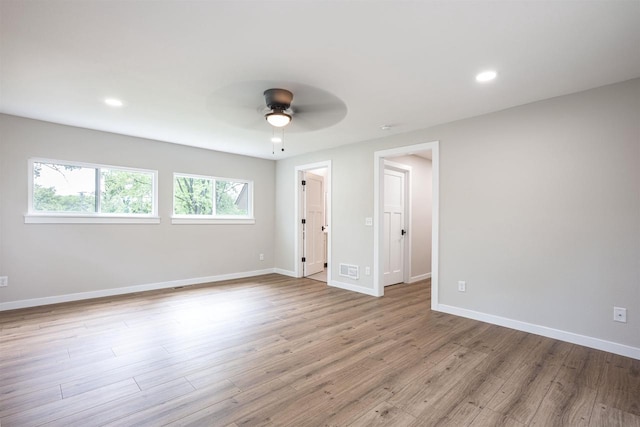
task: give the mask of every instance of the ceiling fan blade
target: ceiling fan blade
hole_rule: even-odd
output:
[[[210,94],[206,99],[207,108],[215,120],[245,129],[270,131],[271,127],[264,118],[266,107],[264,92],[269,89],[280,88],[293,94],[291,105],[293,112],[293,118],[291,124],[286,127],[288,132],[300,132],[317,130],[331,126],[339,122],[346,116],[347,110],[346,105],[334,95],[326,91],[307,85],[291,82],[265,81],[248,81],[235,83],[221,88]]]
[[[322,104],[309,104],[301,106],[291,105],[294,112],[291,124],[291,132],[300,132],[317,130],[329,127],[343,120],[347,113],[346,105],[342,103],[329,102]]]

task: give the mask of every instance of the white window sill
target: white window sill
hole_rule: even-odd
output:
[[[160,224],[160,217],[154,216],[118,216],[96,215],[80,215],[58,214],[26,214],[23,221],[27,224]]]
[[[218,218],[206,217],[202,218],[186,217],[172,217],[171,222],[172,224],[181,225],[206,224],[224,224],[228,225],[243,224],[255,224],[255,218]]]

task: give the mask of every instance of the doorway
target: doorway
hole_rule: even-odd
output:
[[[382,218],[383,234],[383,287],[405,282],[409,277],[408,267],[410,263],[410,239],[411,233],[407,233],[407,226],[410,222],[409,215],[411,211],[410,203],[411,199],[410,187],[411,177],[411,167],[403,164],[385,160],[384,164],[383,191],[383,214]]]
[[[330,270],[331,264],[331,229],[330,225],[331,211],[331,161],[326,161],[296,167],[295,212],[295,272],[296,277],[305,277],[324,282],[330,284],[331,276]]]
[[[431,286],[432,308],[437,305],[438,297],[438,228],[439,220],[438,215],[439,193],[438,175],[439,167],[439,145],[438,141],[374,152],[374,278],[374,293],[378,296],[384,296],[384,284],[391,284],[385,277],[385,272],[391,272],[389,255],[392,247],[387,248],[385,241],[385,232],[392,233],[392,237],[396,239],[396,253],[402,250],[404,262],[399,262],[396,257],[396,270],[402,270],[402,282],[412,278],[407,263],[411,256],[411,242],[412,232],[411,227],[412,221],[408,218],[412,209],[407,207],[410,203],[411,198],[405,199],[404,206],[405,213],[404,228],[399,228],[401,237],[397,237],[398,231],[384,224],[390,219],[390,206],[385,206],[390,200],[385,200],[385,192],[394,191],[398,194],[403,194],[408,197],[406,192],[416,178],[409,178],[412,174],[405,175],[405,182],[410,181],[403,192],[398,187],[394,190],[388,189],[389,181],[396,181],[397,186],[400,178],[385,181],[385,177],[392,175],[387,172],[392,169],[393,162],[400,156],[423,156],[431,158],[431,217],[430,226],[431,230],[430,255],[431,262],[430,275],[420,275],[413,278],[431,276]],[[392,281],[397,281],[400,273]],[[415,182],[416,188],[420,182]]]

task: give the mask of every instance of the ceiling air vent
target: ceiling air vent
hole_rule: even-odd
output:
[[[339,275],[342,276],[350,278],[355,280],[359,279],[359,267],[355,265],[350,265],[341,263],[339,266]]]

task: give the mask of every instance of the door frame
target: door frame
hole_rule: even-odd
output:
[[[374,152],[374,217],[373,221],[374,235],[374,258],[373,279],[374,295],[379,296],[384,296],[384,288],[382,278],[383,259],[382,240],[383,234],[381,218],[384,209],[382,193],[383,189],[384,167],[385,158],[413,154],[417,152],[431,150],[432,156],[432,252],[431,293],[431,306],[434,310],[438,304],[439,272],[439,140],[430,142],[383,150]]]
[[[405,235],[403,243],[403,263],[402,267],[403,271],[403,284],[406,280],[411,278],[411,240],[412,232],[411,228],[412,220],[412,203],[411,199],[412,177],[412,168],[411,166],[385,159],[384,162],[383,174],[385,169],[389,169],[404,174],[404,223],[403,228],[408,231]],[[383,208],[382,212],[384,212],[384,198],[382,201]],[[384,244],[384,235],[382,239]]]
[[[332,258],[331,251],[331,237],[332,233],[331,218],[331,205],[332,197],[331,174],[331,160],[328,160],[314,163],[296,166],[294,170],[294,235],[294,274],[296,278],[301,278],[303,274],[303,264],[301,260],[303,251],[302,228],[301,220],[304,207],[301,195],[301,187],[300,183],[302,172],[311,171],[315,169],[326,168],[327,172],[324,185],[326,194],[325,216],[328,227],[327,238],[327,286],[331,281]]]

